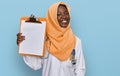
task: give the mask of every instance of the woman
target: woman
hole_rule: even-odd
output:
[[[46,16],[47,28],[46,26],[48,40],[47,38],[46,42],[46,46],[47,50],[44,58],[42,58],[35,56],[24,56],[23,58],[26,64],[33,69],[36,70],[41,69],[39,68],[43,67],[42,76],[84,76],[85,74],[85,66],[84,57],[82,52],[82,48],[81,41],[79,38],[74,35],[70,27],[70,8],[63,2],[60,2],[53,4],[49,9]],[[25,39],[20,32],[17,36],[17,43],[18,45]]]

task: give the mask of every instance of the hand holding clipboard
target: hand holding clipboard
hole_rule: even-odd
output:
[[[38,18],[38,20],[36,20],[36,19],[32,14],[31,17],[22,17],[20,20],[20,33],[18,33],[17,38],[17,43],[19,47],[19,54],[22,55],[31,55],[44,56],[45,39],[46,32],[45,28],[46,30],[46,23],[45,18]]]

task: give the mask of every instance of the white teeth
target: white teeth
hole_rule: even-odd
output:
[[[67,23],[67,21],[65,20],[63,21],[61,22],[63,23]]]

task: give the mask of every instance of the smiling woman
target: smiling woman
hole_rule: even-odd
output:
[[[68,10],[66,6],[62,4],[61,3],[58,7],[57,16],[58,21],[60,26],[64,28],[66,28],[68,25],[70,21],[70,16]]]
[[[46,17],[47,26],[46,29],[47,33],[46,48],[46,53],[44,58],[41,58],[37,56],[25,56],[23,57],[26,64],[33,69],[36,70],[40,69],[42,66],[43,68],[42,76],[84,76],[85,74],[85,65],[84,56],[83,56],[81,40],[76,36],[73,33],[71,28],[70,27],[70,9],[67,4],[66,4],[63,2],[59,2],[52,5],[51,6],[48,11]],[[17,43],[18,45],[23,41],[25,40],[25,37],[22,36],[22,34],[18,34],[17,37]]]

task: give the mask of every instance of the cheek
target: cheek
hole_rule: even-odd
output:
[[[57,20],[60,20],[60,17],[57,17]]]
[[[60,22],[60,17],[57,17],[57,20],[59,24]]]
[[[66,18],[70,20],[70,16],[66,16],[68,17]]]

